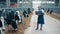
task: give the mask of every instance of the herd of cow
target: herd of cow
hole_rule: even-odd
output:
[[[7,12],[8,11],[0,11],[1,15],[0,13],[0,34],[4,32],[2,31],[6,31],[5,30],[7,31],[10,30],[11,26],[12,28],[12,30],[17,31],[15,30],[19,30],[18,29],[17,25],[23,23],[22,20],[23,16],[25,17],[29,17],[28,13],[29,15],[31,12],[30,8],[28,8],[26,12],[24,9],[23,14],[23,15],[21,15],[19,10],[13,11],[11,10]]]

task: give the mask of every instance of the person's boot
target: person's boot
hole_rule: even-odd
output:
[[[42,28],[39,29],[42,30]]]
[[[38,30],[38,28],[35,29]]]

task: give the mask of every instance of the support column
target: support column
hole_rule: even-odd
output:
[[[11,7],[10,6],[10,0],[6,0],[7,8]]]
[[[19,0],[17,0],[17,8],[19,8]]]
[[[60,6],[60,0],[59,1],[59,8]]]
[[[55,0],[55,6],[58,6],[59,4],[59,0]]]

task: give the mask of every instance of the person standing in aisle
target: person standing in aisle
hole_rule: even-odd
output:
[[[41,25],[40,29],[41,31],[44,23],[44,12],[43,8],[38,7],[38,12],[37,13],[38,17],[37,26],[36,30],[38,30],[39,24]]]

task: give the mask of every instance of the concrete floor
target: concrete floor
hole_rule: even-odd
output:
[[[34,30],[36,29],[37,21],[37,17],[39,16],[35,15],[35,13],[34,11],[30,21],[30,27],[25,30],[24,34],[60,34],[60,21],[57,20],[53,18],[46,14],[44,15],[45,23],[43,26],[43,30],[41,32],[40,28],[39,30]]]

